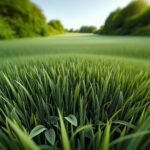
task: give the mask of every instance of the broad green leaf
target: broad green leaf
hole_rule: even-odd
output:
[[[77,127],[77,125],[78,125],[76,116],[75,116],[71,114],[69,116],[65,117],[64,118],[70,123],[74,126]]]
[[[30,133],[30,135],[29,135],[31,139],[38,135],[47,129],[42,125],[39,125],[35,127],[35,129],[34,127]]]
[[[45,131],[45,136],[48,142],[52,145],[56,144],[55,143],[56,136],[55,131],[52,127],[51,129]]]

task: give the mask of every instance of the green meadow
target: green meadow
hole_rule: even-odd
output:
[[[41,149],[46,150],[50,149],[79,150],[88,149],[101,150],[113,150],[120,149],[127,150],[148,149],[150,145],[150,53],[150,37],[120,36],[102,36],[91,34],[65,34],[40,38],[29,38],[0,41],[0,133],[0,149],[13,149],[17,150],[22,149],[28,150],[33,149]]]
[[[36,38],[16,39],[12,40],[0,41],[0,56],[2,59],[9,58],[14,58],[20,56],[37,56],[52,54],[56,55],[59,54],[68,54],[66,55],[75,54],[98,55],[113,56],[126,57],[144,59],[150,59],[150,39],[149,37],[119,36],[102,36],[91,34],[82,34],[76,33],[78,34],[69,34],[59,35],[42,38]]]

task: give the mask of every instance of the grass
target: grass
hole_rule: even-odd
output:
[[[78,54],[101,55],[114,56],[118,56],[134,58],[139,58],[150,59],[150,53],[149,49],[150,49],[149,37],[111,37],[103,36],[88,34],[75,34],[71,35],[69,34],[65,34],[67,35],[52,36],[48,38],[44,38],[24,39],[14,40],[0,41],[0,58],[3,59],[21,56],[30,56],[59,54]]]
[[[5,41],[0,42],[1,65],[0,82],[0,123],[1,127],[0,134],[0,149],[68,149],[101,149],[105,150],[112,149],[130,149],[148,149],[150,145],[150,123],[150,72],[149,68],[150,64],[149,60],[150,49],[149,38],[137,37],[101,37],[94,35],[84,35],[74,34],[72,35],[58,36],[46,38],[26,39]]]

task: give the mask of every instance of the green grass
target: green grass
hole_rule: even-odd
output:
[[[75,34],[71,35],[64,35],[46,38],[24,39],[18,40],[0,41],[0,63],[1,61],[0,70],[0,123],[1,127],[0,134],[0,149],[80,149],[92,149],[96,150],[121,149],[125,150],[148,149],[150,145],[150,78],[150,60],[150,49],[149,38],[139,37],[101,37],[96,35],[84,34]]]
[[[86,54],[114,56],[120,56],[125,57],[150,59],[150,38],[148,37],[111,37],[103,36],[88,34],[65,34],[67,35],[53,36],[52,36],[48,38],[44,38],[24,39],[14,40],[0,41],[0,57],[1,59],[6,58],[22,56],[29,56],[53,54]]]

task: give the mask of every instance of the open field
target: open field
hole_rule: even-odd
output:
[[[22,56],[33,56],[37,55],[58,54],[85,54],[104,55],[119,56],[135,58],[139,58],[150,59],[150,38],[148,37],[120,37],[122,36],[116,37],[112,36],[114,37],[103,36],[88,34],[65,34],[67,35],[53,36],[44,38],[24,39],[10,40],[4,41],[0,41],[0,57],[3,58]]]
[[[0,149],[23,149],[27,150],[32,149],[63,149],[67,150],[72,149],[84,149],[105,150],[112,149],[135,150],[140,149],[144,150],[150,148],[150,68],[150,38],[146,37],[110,37],[87,34],[68,34],[64,35],[44,38],[27,39],[23,39],[0,41],[0,124],[1,128],[0,133]]]

